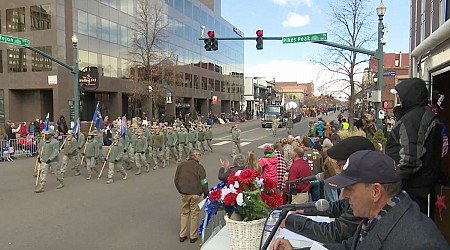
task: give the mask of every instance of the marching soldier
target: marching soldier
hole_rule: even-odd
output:
[[[67,165],[70,164],[75,173],[74,175],[76,176],[80,175],[79,166],[78,167],[79,162],[77,161],[78,157],[77,158],[78,152],[78,143],[73,137],[73,131],[69,130],[66,137],[63,148],[63,155],[61,165],[61,175],[64,176],[67,168]]]
[[[147,160],[151,162],[153,158],[153,151],[152,147],[153,143],[153,139],[155,132],[154,133],[155,129],[156,126],[152,125],[151,127],[146,127],[145,130],[145,135],[147,139],[148,144],[148,148],[146,151]]]
[[[49,166],[56,170],[56,178],[59,183],[57,189],[64,188],[63,176],[59,168],[58,164],[59,142],[53,136],[54,131],[45,131],[44,134],[45,138],[38,147],[44,149],[40,152],[38,160],[40,171],[40,183],[39,187],[34,190],[35,193],[40,193],[45,191],[46,181],[46,177],[48,172]]]
[[[187,134],[186,129],[183,125],[180,130],[180,132],[178,132],[178,158],[180,162],[182,157],[183,151],[186,155],[188,161],[189,158],[188,151],[188,132]]]
[[[240,141],[241,131],[239,128],[239,124],[237,123],[235,123],[231,130],[232,136],[232,156],[233,158],[236,154],[236,148],[238,151],[240,155],[241,153],[241,146]]]
[[[127,178],[127,174],[124,169],[122,165],[123,150],[123,146],[122,145],[119,141],[119,135],[118,137],[117,135],[113,137],[113,142],[111,146],[110,147],[110,152],[107,161],[109,162],[108,177],[108,181],[105,183],[109,184],[113,182],[114,169],[116,168],[118,169],[121,174],[122,172],[123,178],[121,179],[126,180]]]
[[[162,162],[162,167],[165,168],[166,166],[166,161],[164,155],[164,136],[159,127],[155,125],[154,130],[154,134],[152,140],[152,150],[153,160],[155,164],[155,165],[152,170],[156,170],[159,166],[159,163]]]
[[[134,174],[136,175],[140,175],[141,173],[141,168],[143,164],[146,168],[146,171],[148,174],[149,170],[149,166],[146,159],[145,152],[148,148],[147,139],[143,134],[142,130],[140,129],[138,130],[137,131],[137,137],[135,138],[133,146],[135,150],[135,161],[138,171]]]
[[[166,136],[167,140],[166,149],[166,161],[169,161],[169,156],[171,152],[173,155],[177,162],[178,162],[182,161],[178,158],[177,148],[178,142],[177,133],[173,131],[173,127],[168,127],[168,131]]]
[[[272,132],[274,137],[276,136],[279,124],[279,121],[277,117],[275,117],[272,121]]]
[[[128,135],[126,134],[122,135],[117,134],[119,137],[120,142],[123,146],[124,150],[123,161],[125,165],[126,163],[126,169],[129,170],[132,168],[132,164],[133,162],[131,157],[131,160],[128,153],[130,146],[130,140]]]
[[[92,177],[92,170],[94,170],[98,175],[98,170],[96,167],[99,155],[99,148],[98,143],[94,138],[94,134],[93,132],[89,132],[87,141],[85,142],[86,148],[85,153],[83,153],[86,159],[87,169],[88,175],[85,180],[90,180]]]
[[[103,161],[104,157],[102,149],[103,145],[103,135],[101,131],[100,129],[100,131],[94,130],[94,139],[97,141],[99,149],[99,160],[102,161]]]
[[[289,117],[287,122],[286,125],[288,135],[291,135],[292,133],[293,125],[293,121],[291,117]]]
[[[201,147],[203,153],[205,153],[206,152],[204,144],[205,140],[205,133],[203,125],[201,125],[197,128],[199,128],[198,134],[198,138],[199,148]]]
[[[207,125],[206,128],[205,132],[205,136],[204,137],[207,143],[207,146],[210,148],[211,152],[213,151],[212,146],[212,131],[210,125]]]
[[[193,126],[191,126],[188,133],[188,145],[189,151],[193,149],[197,149],[198,147],[197,148],[198,137],[198,133]]]

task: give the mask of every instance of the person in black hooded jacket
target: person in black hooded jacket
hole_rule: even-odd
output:
[[[395,88],[391,90],[391,93],[396,94],[400,105],[397,111],[397,121],[391,132],[388,136],[385,153],[393,159],[399,168],[402,179],[403,187],[411,197],[419,206],[422,212],[427,214],[429,209],[431,218],[433,218],[434,204],[434,200],[433,188],[436,183],[440,166],[442,145],[441,128],[438,120],[428,105],[428,93],[425,82],[421,79],[417,78],[410,78],[399,83]],[[431,201],[429,205],[427,196],[431,193]]]

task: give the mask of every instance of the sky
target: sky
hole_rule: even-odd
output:
[[[329,4],[340,0],[222,0],[222,17],[244,32],[245,36],[256,36],[255,31],[261,28],[264,32],[264,36],[289,36],[327,32],[329,41],[339,42],[330,33],[330,25],[332,21],[329,15],[331,9]],[[256,41],[245,41],[244,50],[244,73],[246,77],[264,77],[270,80],[274,78],[277,82],[286,81],[296,81],[300,83],[314,82],[316,95],[320,92],[327,94],[328,90],[324,86],[331,76],[324,76],[318,65],[312,63],[312,59],[318,59],[325,51],[325,46],[317,44],[307,43],[284,44],[280,41],[272,41],[264,40],[264,50],[255,50]],[[409,52],[410,0],[384,0],[383,3],[387,9],[384,19],[384,24],[388,27],[385,36],[387,43],[384,48],[384,52]],[[373,10],[373,20],[369,18],[371,22],[368,26],[374,33],[377,29],[378,17],[376,13],[376,7],[380,4],[380,0],[366,0],[369,10]],[[368,49],[375,50],[377,45],[375,41]]]

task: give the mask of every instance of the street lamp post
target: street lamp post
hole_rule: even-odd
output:
[[[378,128],[382,128],[382,120],[380,119],[379,112],[382,108],[382,103],[383,81],[383,72],[384,74],[383,65],[383,47],[385,42],[384,41],[383,37],[384,33],[384,29],[383,18],[386,12],[386,6],[385,6],[382,1],[379,6],[376,9],[378,17],[379,22],[378,23],[378,48],[376,52],[376,55],[378,59],[378,74],[377,89],[379,93],[379,100],[377,100],[376,111],[376,123],[378,127]]]
[[[74,34],[71,39],[73,46],[73,66],[74,82],[74,122],[77,122],[79,118],[80,112],[80,98],[78,74],[79,73],[78,58],[78,48],[77,50],[78,39],[75,34]]]

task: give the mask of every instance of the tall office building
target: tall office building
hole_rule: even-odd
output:
[[[141,0],[16,0],[18,1],[0,1],[0,33],[30,40],[30,46],[37,48],[68,64],[73,66],[73,48],[71,37],[75,34],[78,39],[78,60],[81,71],[86,67],[97,67],[99,71],[99,85],[97,90],[87,90],[81,97],[81,109],[80,116],[82,120],[90,120],[96,104],[99,103],[103,115],[109,115],[112,119],[125,114],[129,117],[140,115],[144,110],[148,115],[165,113],[166,116],[184,114],[196,111],[206,116],[209,111],[218,115],[222,112],[229,113],[233,109],[238,110],[243,88],[243,41],[219,41],[219,51],[205,51],[203,41],[198,39],[201,34],[201,26],[205,26],[205,30],[214,30],[216,37],[233,37],[242,36],[242,32],[221,17],[221,0],[147,0],[151,6],[161,5],[163,21],[166,30],[161,36],[163,41],[157,50],[173,54],[163,63],[171,65],[170,71],[158,68],[160,61],[151,61],[154,75],[148,83],[133,80],[142,72],[134,67],[132,54],[133,40],[137,36],[136,18]],[[0,122],[7,120],[20,121],[33,120],[37,117],[42,118],[50,112],[52,120],[57,120],[61,114],[68,118],[70,113],[70,106],[73,102],[73,75],[69,70],[26,48],[0,43]]]

